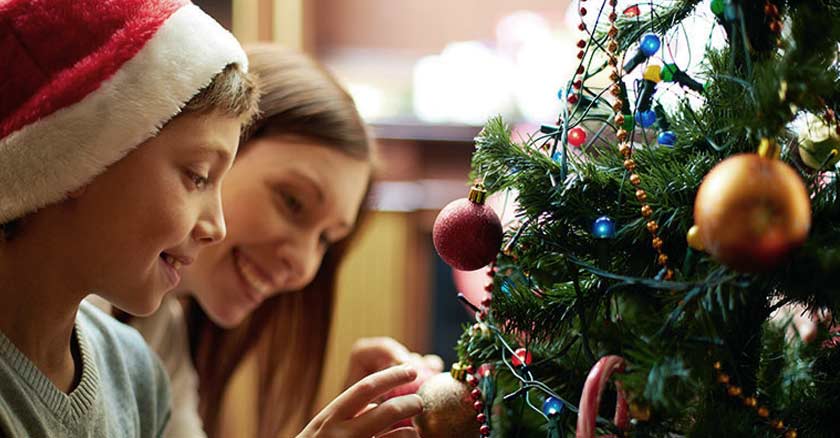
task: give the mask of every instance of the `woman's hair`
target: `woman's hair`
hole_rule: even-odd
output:
[[[301,291],[278,294],[268,299],[236,329],[225,330],[213,324],[194,299],[187,310],[193,360],[199,377],[200,412],[210,438],[218,436],[223,398],[233,373],[250,351],[257,355],[259,377],[257,418],[259,437],[278,437],[299,432],[312,415],[323,366],[333,308],[336,272],[352,238],[348,238],[329,248],[314,280]],[[306,55],[273,45],[262,44],[246,47],[252,72],[257,75],[261,93],[258,118],[243,135],[240,153],[247,152],[248,140],[267,135],[294,135],[331,147],[355,159],[372,161],[372,146],[368,133],[351,97],[325,69]]]

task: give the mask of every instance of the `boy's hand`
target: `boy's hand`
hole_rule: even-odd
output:
[[[392,398],[378,405],[371,403],[394,388],[413,381],[418,374],[413,368],[403,365],[377,372],[363,378],[341,394],[321,411],[296,438],[335,438],[339,437],[354,438],[419,438],[418,434],[411,426],[390,430],[391,426],[400,421],[420,414],[423,408],[422,401],[418,395],[408,395]]]

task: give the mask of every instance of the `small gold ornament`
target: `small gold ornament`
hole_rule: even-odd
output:
[[[693,225],[687,233],[686,239],[689,247],[698,251],[703,251],[703,245],[702,240],[700,234],[700,229],[697,225]]]
[[[633,401],[629,406],[631,417],[639,421],[646,422],[650,420],[651,415],[651,411],[649,406],[645,404],[640,404]]]

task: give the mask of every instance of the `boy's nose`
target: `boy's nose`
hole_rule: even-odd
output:
[[[195,240],[202,244],[208,245],[217,243],[223,240],[226,235],[226,226],[220,197],[217,197],[208,207],[197,223],[193,235]]]

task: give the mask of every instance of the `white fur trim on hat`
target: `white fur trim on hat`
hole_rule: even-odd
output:
[[[236,39],[224,28],[194,5],[187,5],[174,12],[135,56],[123,64],[117,72],[80,101],[25,126],[0,140],[0,224],[19,217],[65,198],[67,193],[82,187],[141,143],[154,136],[165,123],[178,114],[183,106],[229,64],[236,63],[247,69],[247,57]]]

